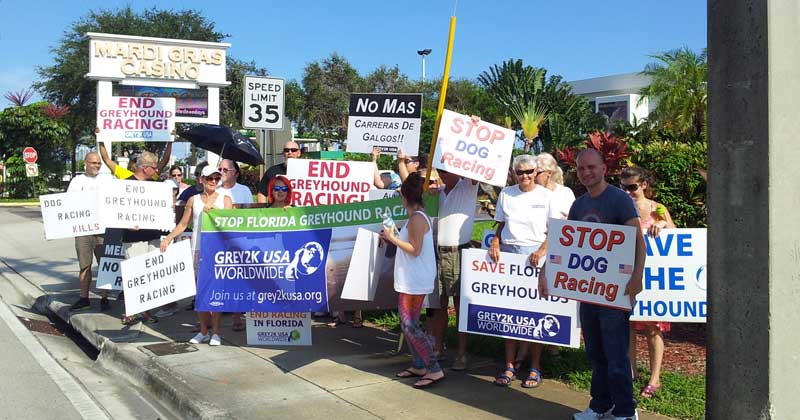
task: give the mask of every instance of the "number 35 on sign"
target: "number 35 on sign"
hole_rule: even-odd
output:
[[[284,123],[285,83],[283,79],[271,77],[245,75],[244,79],[243,100],[243,127],[249,129],[267,129],[278,130],[283,129]]]

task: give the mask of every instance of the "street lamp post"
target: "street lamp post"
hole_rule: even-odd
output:
[[[425,82],[425,57],[430,54],[432,50],[430,49],[426,49],[422,50],[418,50],[417,52],[422,58],[422,82]]]

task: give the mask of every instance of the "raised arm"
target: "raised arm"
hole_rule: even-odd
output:
[[[99,150],[101,158],[104,163],[109,169],[113,174],[117,164],[110,157],[108,152],[105,146],[104,142],[100,141],[99,144]]]
[[[165,148],[163,155],[161,159],[157,164],[158,168],[157,168],[159,173],[163,173],[164,169],[169,163],[171,155],[172,149],[172,142],[168,142]]]

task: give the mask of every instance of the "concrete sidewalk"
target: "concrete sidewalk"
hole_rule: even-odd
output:
[[[385,419],[448,418],[571,419],[572,414],[587,407],[588,393],[576,391],[557,381],[546,380],[539,389],[523,390],[515,380],[510,388],[496,387],[491,383],[500,363],[486,359],[470,358],[470,369],[465,372],[445,371],[448,379],[429,390],[416,390],[411,386],[412,380],[397,380],[393,374],[409,366],[410,356],[393,354],[399,336],[367,325],[359,330],[346,325],[331,328],[321,322],[313,325],[313,347],[246,347],[245,332],[232,332],[230,317],[223,317],[223,347],[185,344],[194,335],[195,313],[184,310],[155,324],[126,327],[119,322],[125,305],[112,299],[110,313],[98,313],[99,297],[92,298],[93,311],[69,316],[68,307],[77,296],[77,265],[73,240],[44,241],[37,207],[0,208],[0,273],[41,309],[47,308],[69,322],[100,350],[99,362],[145,389],[183,418],[224,419],[301,418],[306,419]],[[667,419],[640,409],[640,419]]]

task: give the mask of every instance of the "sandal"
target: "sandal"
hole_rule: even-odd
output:
[[[363,326],[363,319],[359,318],[355,318],[352,325],[352,328],[362,328]]]
[[[436,379],[428,377],[423,377],[413,384],[414,389],[424,389],[428,388],[445,379],[445,375],[441,377]]]
[[[334,319],[333,322],[326,324],[330,327],[336,327],[340,325],[346,324],[346,321],[344,321],[337,317],[337,318]]]
[[[536,388],[540,386],[542,381],[542,377],[541,373],[538,369],[534,368],[530,368],[528,377],[522,381],[521,387],[526,388]]]
[[[506,367],[502,373],[495,378],[494,384],[498,386],[504,387],[508,387],[514,379],[515,375],[516,369],[511,367]],[[505,373],[507,372],[511,372],[510,376]]]
[[[661,386],[654,386],[650,384],[647,384],[642,391],[640,395],[642,397],[647,398],[651,398],[655,396],[658,392]]]
[[[420,374],[413,371],[409,368],[397,373],[395,376],[398,378],[413,378],[422,377],[427,374],[427,372]]]
[[[121,321],[122,325],[130,326],[135,324],[140,321],[134,316],[124,316]]]

